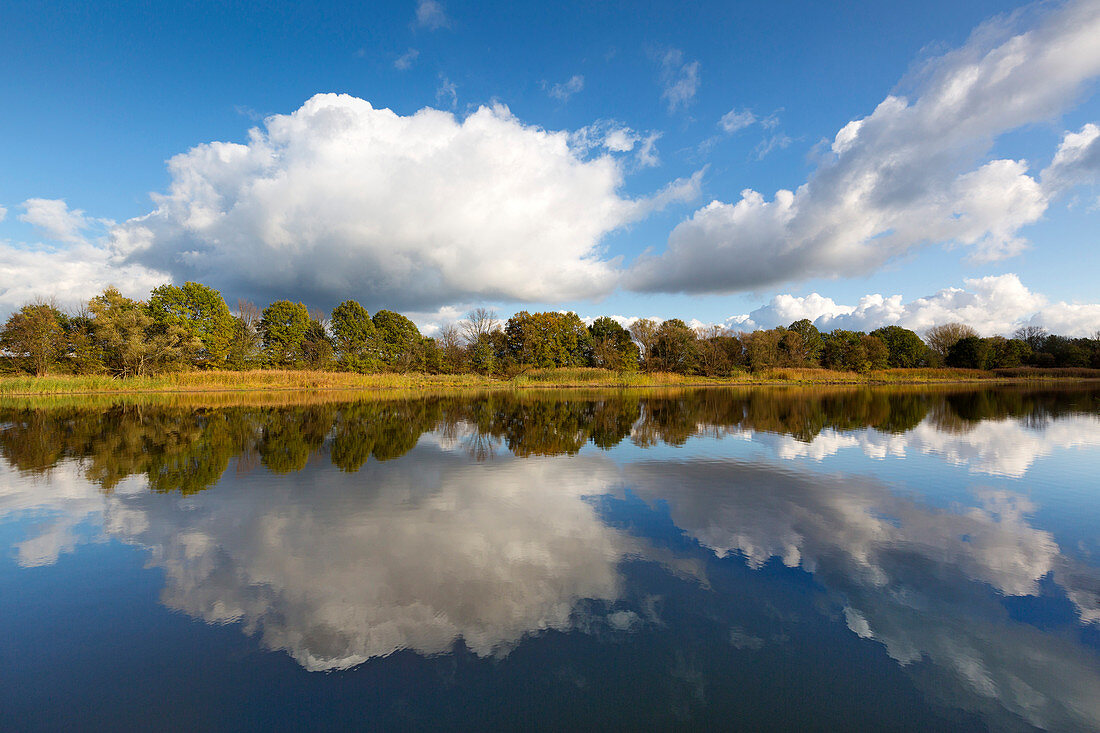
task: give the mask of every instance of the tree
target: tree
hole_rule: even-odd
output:
[[[661,323],[657,330],[651,349],[651,356],[653,367],[661,370],[688,374],[695,369],[698,359],[698,346],[695,332],[680,319],[670,319]]]
[[[332,343],[323,323],[312,318],[301,341],[301,350],[302,360],[309,366],[316,369],[325,367],[331,364],[333,356],[333,350]]]
[[[305,304],[281,300],[273,303],[263,310],[259,326],[264,350],[270,362],[280,365],[287,365],[301,358],[301,345],[311,321]]]
[[[437,339],[442,369],[447,373],[455,373],[461,371],[465,360],[464,339],[457,326],[452,323],[442,325]]]
[[[331,320],[332,340],[341,363],[350,368],[362,371],[378,366],[377,330],[366,309],[355,300],[346,300],[333,310]]]
[[[995,336],[988,339],[989,349],[989,355],[987,367],[991,369],[1019,367],[1025,363],[1031,355],[1031,350],[1026,341],[1019,339],[1006,339],[1000,336]]]
[[[197,339],[201,345],[200,356],[215,364],[222,364],[226,361],[235,331],[234,318],[220,292],[202,284],[189,281],[180,287],[167,283],[154,289],[148,303],[148,310],[153,319],[155,328],[163,332],[173,326],[179,326],[188,337]]]
[[[620,323],[608,317],[599,317],[588,328],[592,346],[592,361],[595,366],[618,371],[636,371],[638,367],[639,351],[630,334]]]
[[[465,319],[461,324],[462,332],[467,344],[474,344],[483,336],[501,328],[500,322],[495,311],[484,307],[478,307],[468,312]]]
[[[237,309],[237,314],[234,318],[233,333],[230,343],[227,359],[228,364],[238,369],[258,364],[261,360],[262,352],[262,339],[259,327],[262,316],[260,309],[254,304],[245,300],[238,300]]]
[[[801,319],[790,324],[783,335],[780,346],[792,366],[800,367],[817,365],[824,342],[820,332],[814,324],[808,319]]]
[[[750,370],[758,371],[774,367],[779,364],[781,355],[780,344],[786,333],[785,329],[779,328],[770,330],[759,330],[741,335],[741,339],[744,345],[747,360]]]
[[[372,319],[375,328],[377,352],[382,363],[392,369],[406,371],[414,366],[422,336],[415,324],[404,316],[390,310],[381,310],[376,312]]]
[[[725,329],[718,325],[709,325],[695,328],[698,359],[698,369],[707,376],[721,376],[730,374],[731,366],[727,341],[728,337]]]
[[[867,334],[861,334],[860,339],[865,355],[865,360],[858,371],[864,372],[888,368],[890,352],[886,344],[880,339],[874,336]]]
[[[985,369],[989,358],[990,348],[988,341],[975,335],[971,335],[960,339],[951,345],[945,360],[947,366],[958,368],[977,369]]]
[[[880,339],[886,346],[888,350],[888,366],[896,368],[912,368],[922,366],[927,362],[926,355],[928,348],[915,332],[896,325],[890,325],[873,330],[870,335]]]
[[[65,337],[67,318],[52,305],[45,303],[32,303],[23,306],[20,310],[10,316],[0,334],[0,346],[14,355],[25,359],[28,370],[38,376],[44,376],[66,353],[66,341]]]
[[[1014,333],[1013,339],[1024,341],[1032,351],[1039,351],[1042,347],[1048,333],[1046,329],[1039,325],[1029,325],[1018,328]]]
[[[501,364],[502,358],[502,352],[507,352],[507,345],[506,338],[501,331],[494,331],[478,337],[477,341],[467,346],[468,361],[472,369],[490,376],[496,371]]]
[[[953,322],[932,327],[926,331],[924,339],[933,353],[937,355],[941,362],[945,361],[951,346],[963,338],[977,336],[977,332],[969,326],[957,322]]]
[[[584,366],[589,363],[591,352],[591,340],[587,327],[575,313],[540,312],[532,314],[526,311],[521,311],[513,316],[507,323],[504,331],[510,352],[519,364],[547,368],[556,367]]]
[[[143,376],[162,371],[182,368],[190,363],[202,347],[201,342],[178,324],[157,326],[145,303],[127,298],[112,286],[90,301],[89,310],[94,317],[94,339],[106,367],[118,376]]]
[[[646,371],[650,370],[650,358],[653,345],[656,339],[658,325],[653,319],[637,319],[630,327],[630,331],[633,338],[640,346],[642,362]]]
[[[823,366],[832,369],[865,373],[874,369],[885,368],[888,362],[889,352],[885,344],[878,338],[863,333],[838,329],[827,335],[822,355]]]

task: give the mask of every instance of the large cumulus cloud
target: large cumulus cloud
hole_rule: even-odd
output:
[[[176,280],[197,279],[229,292],[265,301],[290,295],[317,305],[330,305],[352,295],[371,305],[425,309],[470,300],[559,301],[600,296],[617,285],[616,261],[604,258],[602,237],[669,200],[692,195],[699,180],[676,183],[653,198],[638,200],[622,197],[623,165],[609,153],[590,158],[573,146],[568,132],[552,132],[522,123],[503,106],[483,107],[462,120],[430,107],[406,117],[349,95],[319,94],[291,114],[268,117],[263,129],[253,129],[246,144],[212,142],[172,158],[168,192],[154,196],[155,211],[117,226],[111,234],[113,248],[128,255],[128,261],[171,273]]]
[[[640,258],[626,279],[629,286],[640,291],[732,292],[814,277],[835,277],[869,272],[915,247],[927,243],[952,243],[967,248],[972,259],[993,260],[1016,254],[1026,245],[1018,231],[1043,216],[1055,194],[1091,175],[1093,126],[1067,134],[1048,173],[1034,177],[1026,160],[986,158],[995,140],[1007,131],[1055,117],[1078,99],[1086,83],[1100,73],[1100,2],[1079,0],[1052,9],[1032,29],[1016,33],[1019,17],[994,21],[978,28],[964,46],[929,63],[917,74],[915,98],[890,94],[869,116],[851,121],[837,133],[823,163],[797,191],[780,190],[769,200],[757,191],[745,189],[737,202],[713,201],[671,231],[665,252]]]

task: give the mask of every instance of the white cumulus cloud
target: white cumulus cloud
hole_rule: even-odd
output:
[[[1051,119],[1077,100],[1085,83],[1100,74],[1100,2],[1079,0],[1055,7],[1029,30],[1012,29],[1018,17],[995,21],[978,28],[964,46],[927,64],[920,74],[915,98],[890,95],[867,117],[850,122],[835,135],[830,156],[796,191],[780,190],[769,200],[757,191],[745,189],[737,202],[713,201],[672,230],[665,253],[640,257],[626,281],[639,291],[734,292],[813,277],[835,277],[869,272],[916,246],[929,243],[948,243],[966,247],[974,260],[992,260],[1015,254],[1026,245],[1018,230],[1040,218],[1064,183],[1078,180],[1093,160],[1088,127],[1067,137],[1042,184],[1021,159],[984,160],[999,135],[1023,125]]]
[[[77,243],[86,241],[83,232],[97,223],[86,216],[84,210],[70,209],[64,200],[55,199],[32,198],[23,202],[24,213],[18,217],[21,221],[31,224],[46,238],[53,241]]]
[[[451,303],[483,300],[558,301],[595,297],[614,289],[618,279],[617,262],[603,257],[602,238],[660,205],[695,196],[701,178],[675,182],[652,198],[632,199],[622,197],[623,164],[610,154],[587,157],[571,143],[571,135],[523,124],[504,106],[482,107],[464,119],[430,108],[405,117],[348,95],[323,94],[313,97],[292,114],[268,117],[264,129],[253,129],[246,144],[210,142],[170,159],[171,185],[166,193],[154,195],[156,210],[113,228],[110,246],[129,255],[129,262],[213,285],[229,295],[265,300],[291,296],[322,307],[352,296],[372,305],[427,310]],[[625,131],[607,130],[603,145],[620,149],[639,144]]]
[[[966,323],[984,335],[1007,335],[1024,325],[1040,325],[1057,334],[1073,336],[1092,336],[1100,327],[1100,303],[1070,303],[1063,301],[1050,302],[1046,297],[1027,288],[1015,273],[964,280],[964,288],[952,287],[906,302],[901,295],[872,294],[861,297],[856,305],[843,304],[816,293],[805,296],[786,294],[776,295],[766,304],[749,313],[731,317],[726,323],[747,330],[787,325],[797,320],[809,319],[822,330],[844,329],[869,330],[888,325],[898,325],[920,332],[932,326],[952,322]]]

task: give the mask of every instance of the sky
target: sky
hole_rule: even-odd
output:
[[[905,3],[691,2],[464,3],[453,0],[341,3],[26,2],[0,5],[0,315],[43,297],[71,309],[111,285],[139,299],[160,283],[194,280],[219,288],[230,303],[288,298],[325,311],[346,298],[407,313],[429,334],[478,305],[498,311],[573,310],[582,316],[656,317],[749,330],[809,318],[823,328],[870,329],[894,323],[918,330],[959,320],[990,336],[1030,324],[1081,337],[1100,330],[1100,0],[1024,4],[994,1]]]

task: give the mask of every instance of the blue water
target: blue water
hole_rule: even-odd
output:
[[[156,402],[0,403],[0,729],[547,729],[1096,730],[1100,720],[1100,389],[1080,386],[1036,391],[1018,387],[501,394],[407,399],[287,394],[225,407],[225,395]]]

